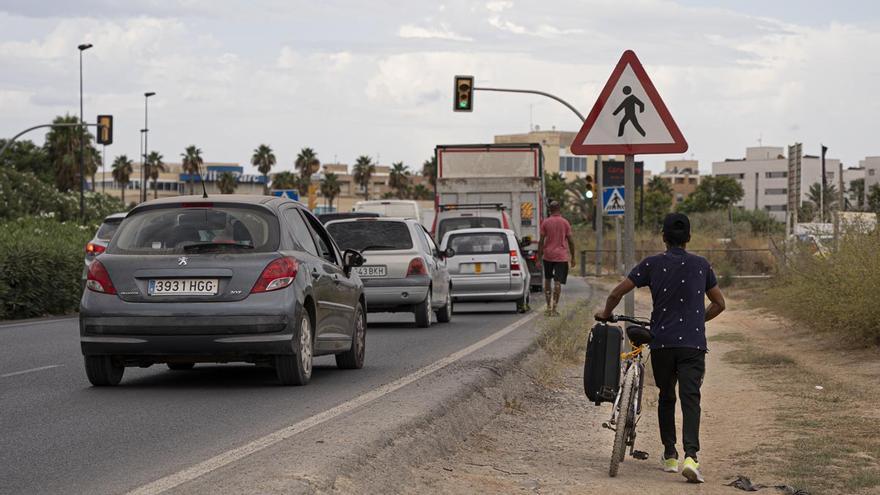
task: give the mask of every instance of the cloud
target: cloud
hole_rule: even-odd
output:
[[[485,6],[486,10],[491,11],[489,12],[499,13],[505,10],[513,7],[513,2],[505,0],[494,0],[486,3]]]
[[[435,39],[470,42],[474,38],[458,34],[452,31],[444,24],[434,28],[421,27],[409,24],[400,27],[398,31],[398,37],[403,38],[430,39]]]

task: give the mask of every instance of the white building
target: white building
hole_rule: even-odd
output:
[[[869,156],[859,162],[860,167],[864,167],[865,191],[865,196],[863,204],[867,204],[867,196],[869,193],[872,186],[876,185],[880,185],[880,156]]]
[[[745,197],[736,205],[742,208],[752,210],[760,209],[768,211],[773,217],[780,221],[785,221],[788,195],[788,160],[783,147],[763,146],[746,148],[746,158],[738,159],[727,159],[721,162],[712,162],[712,174],[718,176],[727,176],[736,179],[743,187]],[[819,157],[805,154],[802,158],[801,183],[801,202],[807,201],[809,189],[812,184],[820,182],[821,172],[821,161]],[[839,165],[839,159],[826,158],[826,178],[832,185]]]

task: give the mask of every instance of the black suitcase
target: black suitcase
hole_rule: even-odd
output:
[[[618,391],[620,375],[620,358],[622,338],[622,330],[618,327],[598,322],[591,330],[588,338],[584,368],[584,390],[588,399],[598,405],[604,402],[614,402]]]

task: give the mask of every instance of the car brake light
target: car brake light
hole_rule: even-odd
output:
[[[106,269],[100,261],[94,261],[89,266],[86,285],[88,289],[96,292],[108,294],[116,294],[116,290],[112,283],[109,274]]]
[[[521,271],[520,261],[517,250],[510,250],[510,267],[511,271]]]
[[[100,244],[89,242],[86,246],[85,251],[89,254],[95,254],[95,255],[103,253],[106,249],[106,247]]]
[[[409,264],[407,271],[407,277],[411,276],[420,275],[427,275],[427,270],[424,262],[422,258],[413,258]]]
[[[213,208],[213,203],[209,202],[184,202],[180,204],[182,208]]]
[[[537,259],[537,255],[533,253],[534,254],[530,254],[526,255],[527,259],[530,261],[536,261]]]
[[[273,291],[279,289],[284,288],[292,284],[296,277],[299,269],[299,264],[297,260],[291,257],[284,257],[273,260],[266,266],[260,275],[250,293],[257,293]]]

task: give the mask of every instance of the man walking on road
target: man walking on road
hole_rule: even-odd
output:
[[[685,247],[690,240],[690,226],[688,217],[678,212],[665,216],[663,227],[663,239],[667,247],[666,252],[646,258],[636,266],[622,282],[613,289],[607,299],[604,309],[594,315],[597,321],[607,320],[624,295],[637,287],[650,286],[653,304],[651,319],[652,341],[650,345],[651,362],[656,384],[659,389],[658,415],[661,440],[664,446],[663,470],[676,474],[679,468],[675,426],[675,388],[677,383],[683,418],[682,434],[685,457],[681,473],[691,483],[704,483],[698,461],[701,388],[705,370],[705,354],[707,350],[705,323],[719,315],[725,308],[725,302],[714,273],[706,259],[686,252]],[[705,307],[705,297],[709,297],[710,305]]]
[[[569,266],[569,259],[572,268],[576,266],[574,245],[571,227],[568,221],[562,217],[560,202],[552,201],[549,206],[550,217],[542,221],[540,229],[540,238],[537,253],[537,262],[539,267],[543,264],[544,286],[544,292],[546,300],[545,316],[558,316],[557,307],[561,293],[562,287],[566,282]]]

